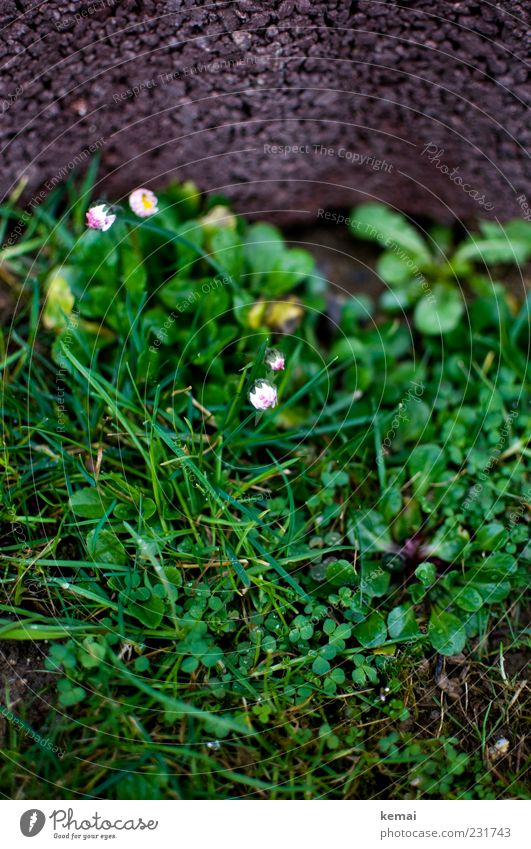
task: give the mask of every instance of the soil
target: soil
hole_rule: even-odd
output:
[[[51,692],[52,675],[44,669],[44,661],[49,649],[48,644],[28,641],[8,641],[0,641],[0,685],[2,696],[2,705],[29,724],[37,733],[44,722],[54,702],[54,696]],[[0,714],[0,741],[4,742],[7,736],[9,720]],[[17,726],[18,733],[24,733],[21,727]]]
[[[3,70],[0,101],[3,160],[0,195],[8,195],[21,179],[27,180],[25,199],[38,207],[51,188],[77,169],[84,170],[96,150],[102,154],[98,193],[118,198],[144,182],[154,189],[170,180],[194,179],[202,191],[222,192],[235,200],[237,211],[285,221],[315,222],[324,198],[330,207],[349,208],[363,200],[378,199],[411,213],[447,220],[497,216],[501,221],[524,214],[531,197],[531,167],[525,151],[531,145],[531,129],[525,115],[529,98],[528,41],[531,7],[525,0],[450,0],[403,0],[392,2],[326,0],[239,0],[209,4],[197,0],[106,0],[82,8],[73,0],[37,4],[32,0],[3,0],[0,52]]]
[[[332,295],[338,297],[350,294],[356,295],[367,294],[376,300],[386,288],[375,269],[377,260],[382,250],[376,245],[354,240],[345,225],[322,225],[301,227],[287,229],[286,239],[290,244],[302,247],[309,251],[315,258],[319,269],[327,281]]]

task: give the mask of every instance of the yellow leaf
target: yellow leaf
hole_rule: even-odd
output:
[[[66,327],[70,316],[72,312],[75,300],[66,277],[62,275],[60,271],[56,271],[51,273],[48,278],[46,287],[47,291],[47,295],[43,313],[43,323],[46,328],[51,329],[58,329]]]
[[[388,646],[382,646],[373,650],[371,654],[380,655],[394,655],[396,652],[396,645],[390,645]]]

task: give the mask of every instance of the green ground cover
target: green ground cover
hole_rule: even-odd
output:
[[[22,236],[8,239],[21,215],[12,202],[1,211],[0,278],[17,303],[0,336],[2,428],[0,526],[0,647],[31,663],[3,681],[4,757],[0,770],[0,788],[5,797],[60,798],[485,798],[526,796],[525,725],[529,718],[522,669],[530,638],[523,597],[529,578],[529,300],[508,292],[491,270],[524,263],[531,254],[531,226],[484,224],[479,232],[458,241],[450,228],[421,231],[385,208],[367,204],[351,214],[352,239],[370,239],[384,247],[377,268],[389,288],[379,301],[347,293],[334,299],[310,252],[289,244],[267,223],[248,223],[232,215],[219,198],[201,198],[192,185],[172,186],[159,198],[160,212],[142,221],[124,210],[106,233],[84,229],[91,177],[83,186],[59,189],[26,219]],[[255,381],[269,380],[278,392],[278,406],[258,413],[248,401]],[[285,356],[285,370],[272,373],[263,358],[272,346]],[[18,678],[27,673],[30,683],[24,698],[14,698]]]

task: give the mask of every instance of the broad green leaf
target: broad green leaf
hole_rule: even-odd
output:
[[[359,544],[360,548],[363,552],[377,552],[388,551],[391,543],[391,538],[388,523],[383,518],[379,512],[375,510],[367,510],[363,511],[353,511],[349,519],[348,528],[348,533],[349,539],[353,545]]]
[[[314,661],[312,665],[312,671],[317,675],[321,676],[327,674],[330,670],[330,664],[325,658],[321,657],[317,657]]]
[[[94,528],[87,536],[87,546],[89,553],[93,560],[99,563],[105,563],[123,565],[127,562],[127,553],[123,545],[117,535],[110,530]]]
[[[214,257],[222,268],[226,270],[235,281],[239,281],[243,266],[243,250],[240,237],[237,233],[229,229],[220,229],[212,236],[211,245]]]
[[[390,573],[382,568],[380,562],[372,562],[366,559],[361,570],[360,591],[363,596],[370,598],[380,597],[386,594],[390,582]]]
[[[70,497],[69,502],[71,508],[77,516],[85,518],[101,518],[110,506],[113,500],[110,496],[104,495],[97,488],[87,487],[76,492]]]
[[[499,225],[494,222],[481,222],[481,228],[483,235],[472,237],[457,250],[454,256],[455,261],[480,261],[486,264],[506,263],[517,264],[525,262],[531,255],[531,223],[520,219],[516,219],[504,225]]]
[[[392,639],[401,638],[406,638],[420,635],[413,607],[410,605],[405,604],[393,608],[389,613],[387,621],[389,635]]]
[[[412,278],[413,274],[411,269],[405,261],[392,251],[385,251],[379,258],[377,262],[377,272],[383,280],[391,285],[400,285],[405,283]]]
[[[437,574],[437,569],[434,563],[426,562],[419,565],[415,570],[415,575],[422,584],[423,586],[428,587],[435,582]]]
[[[164,613],[164,602],[156,595],[150,593],[149,598],[140,602],[132,601],[126,598],[122,598],[127,613],[132,616],[140,620],[146,627],[153,628],[157,627],[161,623]]]
[[[129,520],[138,517],[140,512],[144,520],[149,519],[156,511],[156,504],[154,500],[150,498],[143,498],[141,503],[142,507],[140,511],[140,501],[135,501],[135,503],[125,502],[121,502],[117,504],[113,511],[114,516],[122,520]]]
[[[430,252],[424,240],[415,227],[409,223],[403,215],[392,210],[388,207],[377,203],[368,203],[359,206],[352,211],[350,229],[354,236],[361,239],[375,242],[386,247],[393,245],[403,249],[410,257],[415,258],[420,264],[430,261]]]
[[[411,477],[415,477],[413,484],[415,495],[422,495],[428,490],[431,484],[439,481],[445,470],[445,456],[440,446],[432,443],[428,443],[415,446],[411,451],[408,463],[409,470]]]
[[[493,522],[481,527],[476,534],[473,541],[476,547],[483,551],[494,551],[505,540],[508,535],[504,525],[498,522]]]
[[[417,303],[414,313],[414,323],[417,330],[428,335],[446,334],[457,326],[465,310],[465,302],[462,294],[458,289],[445,286],[434,286],[432,292],[424,295]]]
[[[259,222],[250,226],[244,238],[244,252],[247,263],[258,280],[270,272],[285,250],[284,240],[279,230],[270,224]]]
[[[285,250],[277,259],[264,284],[264,288],[265,294],[272,296],[281,294],[291,290],[297,286],[297,284],[312,274],[315,266],[315,261],[311,254],[302,249],[296,248],[289,250]]]
[[[480,609],[483,605],[483,600],[482,596],[478,590],[472,587],[461,587],[457,586],[453,588],[452,599],[457,606],[466,611],[474,612]]]
[[[438,612],[434,610],[431,614],[428,633],[433,648],[441,654],[449,656],[456,655],[462,651],[466,642],[466,633],[462,622],[456,616],[445,611]]]
[[[495,552],[488,555],[483,562],[480,567],[481,572],[490,571],[494,571],[502,577],[513,574],[517,571],[517,560],[510,554],[502,552]]]
[[[346,560],[342,559],[339,559],[327,565],[326,570],[326,580],[336,587],[351,585],[355,583],[356,579],[356,573],[353,565]]]
[[[387,640],[387,628],[384,618],[378,613],[374,612],[368,616],[365,620],[354,627],[353,633],[363,647],[367,648],[373,648],[381,645]]]
[[[511,586],[510,582],[501,580],[496,582],[488,581],[474,580],[474,587],[481,595],[485,604],[492,604],[500,602],[507,598],[511,590]]]

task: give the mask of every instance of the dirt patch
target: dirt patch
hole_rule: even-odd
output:
[[[0,702],[3,708],[9,710],[14,717],[22,719],[36,730],[40,729],[50,711],[53,698],[54,675],[44,669],[44,660],[48,651],[48,644],[26,641],[1,641],[0,646],[0,684],[2,693]],[[0,740],[4,741],[7,735],[9,722],[14,720],[0,714]]]
[[[516,651],[505,655],[502,674],[498,659],[491,654],[488,661],[478,661],[464,654],[451,658],[437,657],[430,661],[426,659],[411,673],[405,684],[407,695],[405,701],[412,715],[400,725],[400,731],[412,733],[418,738],[431,739],[442,737],[453,737],[458,739],[461,748],[469,754],[480,755],[487,769],[492,770],[499,779],[503,780],[504,775],[523,776],[525,763],[531,749],[527,732],[531,705],[530,690],[526,678],[531,658],[531,651]]]
[[[378,246],[354,240],[344,224],[329,225],[323,224],[314,227],[294,228],[288,230],[286,237],[288,241],[311,252],[315,258],[319,269],[327,281],[334,296],[341,296],[366,294],[376,299],[387,288],[376,271],[376,263],[381,251]]]

